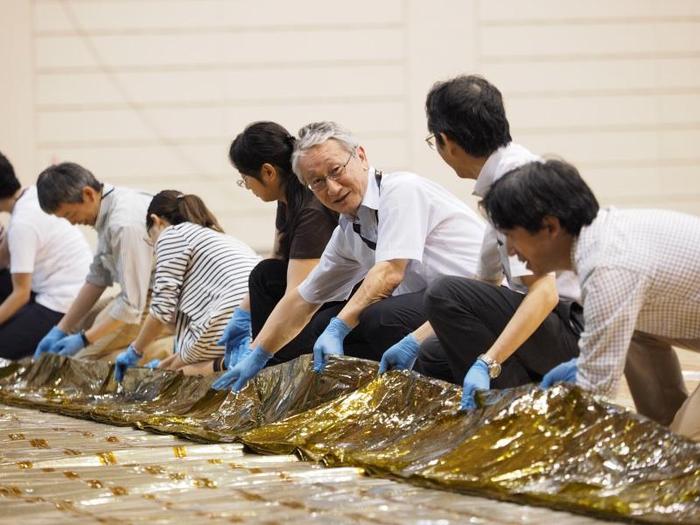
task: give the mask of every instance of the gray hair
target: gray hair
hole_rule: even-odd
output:
[[[102,191],[103,186],[90,171],[75,163],[65,162],[47,168],[40,174],[36,183],[39,203],[43,211],[50,214],[54,213],[62,203],[83,203],[83,188],[88,186],[99,192]]]
[[[357,139],[349,132],[336,123],[331,121],[322,121],[308,124],[300,129],[298,133],[298,138],[295,142],[291,160],[292,164],[292,169],[302,184],[306,184],[298,168],[298,163],[300,159],[308,150],[329,140],[335,140],[349,153],[353,152],[359,145]]]

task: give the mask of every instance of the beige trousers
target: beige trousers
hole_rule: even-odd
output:
[[[125,324],[120,328],[96,341],[76,354],[75,357],[79,359],[112,361],[134,341],[140,331],[140,324]],[[145,364],[154,359],[164,359],[172,354],[174,340],[172,328],[163,331],[160,337],[154,341],[143,350],[143,357],[138,364]],[[111,297],[99,300],[80,324],[80,328],[87,328],[107,317],[115,298]],[[150,295],[149,300],[141,318],[142,323],[148,312],[150,305]]]
[[[684,348],[700,352],[700,339],[672,339],[636,331],[633,335],[626,361],[625,375],[638,412],[664,425],[670,426],[671,430],[700,442],[700,385],[689,397],[685,385],[679,360],[673,346]]]

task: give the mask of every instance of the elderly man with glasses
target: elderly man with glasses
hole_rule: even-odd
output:
[[[322,304],[334,301],[340,302],[313,347],[315,371],[322,372],[329,355],[347,354],[378,360],[384,350],[424,323],[423,295],[427,286],[441,275],[474,277],[485,226],[478,214],[438,184],[408,172],[385,173],[370,164],[365,150],[349,132],[332,122],[321,122],[308,125],[300,130],[292,158],[293,170],[324,205],[340,214],[339,224],[315,268],[293,293],[281,300],[243,358],[214,384],[215,388],[240,390],[250,378],[266,365],[274,353],[299,333]]]

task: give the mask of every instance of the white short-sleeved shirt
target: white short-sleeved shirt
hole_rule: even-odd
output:
[[[486,228],[479,262],[478,275],[480,279],[490,282],[499,283],[505,278],[510,289],[523,293],[527,293],[527,288],[522,282],[522,277],[532,275],[524,263],[515,256],[508,256],[508,250],[504,234],[499,233],[489,222]],[[489,156],[478,177],[474,187],[473,194],[483,199],[493,184],[504,175],[517,168],[534,161],[541,161],[542,159],[517,143],[512,142],[500,148]],[[580,301],[580,287],[572,271],[557,272],[557,287],[560,298]]]
[[[25,191],[17,201],[11,215],[8,228],[8,243],[10,255],[10,270],[12,274],[27,273],[32,274],[32,290],[36,295],[35,299],[37,303],[59,313],[65,313],[77,295],[85,280],[92,256],[90,249],[82,233],[66,220],[47,214],[40,208],[36,187],[32,186]]]
[[[314,304],[347,299],[354,287],[376,263],[396,259],[409,259],[402,283],[394,290],[393,295],[420,291],[440,275],[475,277],[485,224],[477,213],[440,185],[410,172],[384,173],[378,183],[374,167],[369,167],[367,188],[356,217],[341,215],[339,222],[318,264],[297,289],[305,301]]]

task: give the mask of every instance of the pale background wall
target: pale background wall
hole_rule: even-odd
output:
[[[459,180],[425,144],[424,97],[432,82],[465,72],[483,74],[503,91],[515,139],[540,153],[554,153],[576,163],[604,203],[624,206],[667,207],[700,215],[700,182],[698,176],[700,129],[700,2],[693,0],[431,0],[294,0],[0,0],[0,149],[11,158],[25,183],[33,182],[40,170],[53,160],[72,160],[88,166],[102,180],[152,190],[175,188],[202,195],[230,232],[263,251],[270,246],[273,210],[233,184],[237,176],[226,160],[229,142],[250,120],[275,119],[293,131],[311,120],[335,119],[353,130],[367,147],[371,162],[386,169],[407,168],[440,181],[469,201],[472,183]]]

